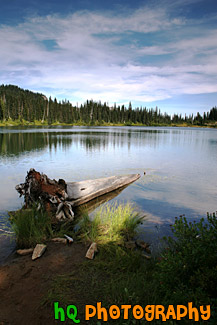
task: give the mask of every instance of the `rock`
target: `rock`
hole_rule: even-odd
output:
[[[52,238],[51,241],[65,244],[67,243],[67,239],[63,238]]]
[[[32,260],[34,260],[42,256],[45,251],[47,246],[43,244],[37,244],[35,248],[34,249],[32,256]]]
[[[128,249],[133,249],[137,246],[136,245],[135,241],[129,241],[125,242],[125,247]]]
[[[68,244],[72,244],[73,242],[73,238],[72,238],[69,236],[65,234],[64,233],[64,237],[66,238]]]
[[[85,257],[89,259],[93,259],[95,255],[95,253],[99,252],[98,251],[97,249],[97,245],[94,241],[90,246],[87,252]]]
[[[22,256],[24,256],[32,253],[33,252],[33,248],[28,248],[30,249],[20,249],[16,251],[16,253]]]

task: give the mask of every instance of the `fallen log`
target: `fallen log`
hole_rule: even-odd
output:
[[[118,189],[103,195],[95,198],[90,201],[87,202],[82,205],[82,209],[80,209],[80,206],[73,206],[73,210],[75,213],[77,217],[81,217],[83,215],[83,211],[85,211],[89,214],[99,207],[101,205],[113,199],[119,195],[128,185],[127,185]]]
[[[140,174],[130,174],[132,175],[116,176],[112,176],[110,177],[84,181],[67,183],[67,192],[68,196],[67,200],[73,201],[73,206],[78,206],[83,204],[95,198],[116,190],[133,182],[140,178]]]
[[[61,179],[58,181],[49,179],[46,175],[38,172],[31,168],[26,177],[25,182],[16,186],[16,190],[20,193],[20,196],[24,196],[25,207],[27,208],[33,205],[37,206],[38,210],[42,206],[52,215],[54,215],[58,221],[73,220],[74,216],[73,208],[81,205],[106,194],[122,188],[126,186],[140,178],[140,174],[135,174],[120,176],[114,176],[103,178],[78,182],[71,182],[67,183]]]

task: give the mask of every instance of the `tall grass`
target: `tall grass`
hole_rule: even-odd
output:
[[[88,215],[84,215],[82,220],[80,224],[80,238],[85,240],[89,242],[95,242],[99,244],[105,244],[110,243],[123,244],[125,241],[130,239],[134,236],[136,228],[143,218],[139,214],[134,211],[133,207],[129,204],[124,205],[115,203],[117,204],[110,205],[112,204],[107,204],[98,210],[92,221]]]
[[[13,231],[15,232],[17,245],[20,248],[24,248],[31,247],[37,244],[45,241],[48,237],[52,236],[52,232],[51,221],[49,217],[45,212],[41,210],[37,211],[36,207],[31,209],[22,209],[15,212],[11,218],[11,222]]]

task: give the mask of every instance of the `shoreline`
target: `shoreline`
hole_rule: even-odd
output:
[[[76,308],[80,324],[86,324],[86,306],[97,306],[99,301],[106,311],[112,305],[119,306],[123,305],[137,306],[158,305],[163,306],[163,310],[167,310],[168,304],[172,303],[175,307],[181,304],[185,306],[190,300],[196,308],[204,304],[209,310],[207,320],[212,316],[212,321],[216,320],[216,316],[212,312],[216,307],[214,300],[215,291],[207,287],[207,283],[200,280],[202,276],[208,274],[216,284],[216,254],[212,255],[217,244],[211,239],[216,232],[217,223],[215,214],[207,216],[212,227],[209,231],[202,219],[196,224],[185,224],[185,217],[176,220],[174,226],[181,236],[176,236],[179,240],[172,241],[167,237],[167,243],[173,243],[175,250],[168,247],[157,257],[147,258],[144,253],[133,247],[121,246],[119,240],[111,242],[106,230],[106,241],[100,243],[98,252],[93,260],[85,258],[91,237],[87,240],[89,235],[96,236],[100,235],[93,231],[98,223],[89,228],[89,221],[82,230],[83,239],[75,237],[75,241],[70,245],[46,240],[47,249],[41,258],[32,261],[31,255],[21,256],[12,255],[5,265],[0,266],[0,294],[5,298],[0,301],[0,324],[56,324],[54,310],[54,302],[63,310],[72,305]],[[120,319],[116,319],[116,324],[123,325],[123,312]],[[204,258],[211,267],[212,273],[203,262]],[[96,317],[90,320],[90,324],[96,324]],[[192,245],[185,247],[186,240]],[[200,231],[199,235],[195,236],[195,230]],[[191,324],[191,322],[186,317],[186,324]],[[174,284],[177,284],[177,291],[174,291]],[[185,273],[183,277],[179,276],[180,272]],[[212,254],[206,253],[212,248]],[[192,248],[196,249],[192,256]],[[129,319],[133,320],[131,312]],[[85,233],[88,225],[89,232]],[[197,291],[198,285],[201,290]],[[205,237],[203,241],[201,234]],[[190,282],[193,276],[194,281]]]
[[[58,123],[58,122],[50,124],[43,122],[39,121],[31,122],[23,120],[21,123],[21,121],[13,120],[12,120],[4,122],[0,121],[0,127],[12,127],[23,126],[21,127],[28,126],[44,126],[48,127],[53,126],[67,126],[94,127],[98,127],[102,126],[107,127],[115,126],[122,127],[179,127],[192,128],[190,127],[197,128],[217,128],[217,123],[202,125],[190,124],[186,123],[174,124],[157,124],[153,123],[149,125],[145,124],[137,123],[101,123],[97,122],[92,124],[86,123]]]

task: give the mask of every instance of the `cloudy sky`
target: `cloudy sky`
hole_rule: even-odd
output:
[[[217,105],[217,0],[76,0],[0,0],[0,84],[13,84],[31,90],[40,92],[58,99],[69,99],[73,104],[83,102],[87,99],[91,99],[120,104],[128,104],[130,100],[134,106],[158,107],[163,111],[170,113],[188,113],[204,112]]]

